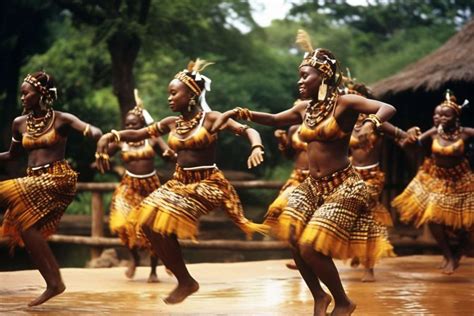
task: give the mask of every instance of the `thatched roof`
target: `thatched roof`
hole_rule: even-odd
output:
[[[403,92],[413,92],[418,90],[429,91],[434,91],[439,89],[447,83],[457,83],[464,82],[474,84],[474,20],[471,20],[457,33],[452,37],[442,46],[430,54],[416,62],[407,66],[400,72],[392,76],[382,80],[372,85],[372,90],[377,97],[382,98]]]

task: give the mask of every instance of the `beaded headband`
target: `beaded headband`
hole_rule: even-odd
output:
[[[198,85],[192,77],[188,76],[186,72],[184,71],[180,71],[182,72],[177,73],[174,78],[177,79],[182,82],[189,88],[193,91],[194,94],[198,96],[200,95],[202,91],[199,87]]]
[[[326,76],[326,78],[330,78],[334,76],[334,71],[332,70],[331,65],[335,65],[337,61],[322,53],[320,48],[316,49],[313,49],[309,35],[305,31],[300,29],[297,34],[296,42],[302,49],[306,51],[302,61],[299,67],[306,66],[310,66],[318,70]]]
[[[29,74],[25,77],[24,82],[31,84],[42,96],[48,95],[48,90],[34,77]]]
[[[139,97],[137,89],[134,89],[134,94],[136,106],[127,112],[131,114],[132,114],[142,119],[146,125],[151,125],[154,121],[149,112],[145,109],[144,108],[142,99]]]
[[[448,107],[454,110],[457,116],[458,114],[458,117],[461,113],[461,106],[456,103],[455,101],[451,100],[452,95],[453,96],[450,90],[447,90],[445,94],[445,100],[439,105],[441,106]]]

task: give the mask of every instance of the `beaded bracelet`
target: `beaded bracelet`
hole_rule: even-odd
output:
[[[238,119],[250,121],[252,120],[252,116],[251,111],[247,108],[245,108],[237,107],[233,110],[237,117],[236,118]]]
[[[252,151],[256,148],[260,148],[262,151],[263,153],[264,149],[264,146],[261,144],[256,144],[251,147],[251,151]]]
[[[86,136],[87,136],[88,133],[90,129],[90,124],[86,124],[86,126],[83,132],[83,135]]]
[[[368,122],[366,121],[372,122],[377,130],[379,129],[382,124],[381,120],[380,119],[377,115],[373,114],[370,114],[368,117],[363,120],[363,123]]]
[[[114,141],[118,143],[119,143],[121,139],[120,136],[119,132],[114,129],[112,129],[111,132],[112,133],[114,137]]]

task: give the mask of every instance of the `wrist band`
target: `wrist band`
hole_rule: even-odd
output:
[[[252,116],[251,111],[247,108],[245,108],[237,107],[233,110],[237,117],[236,118],[238,119],[250,121],[252,120]]]
[[[264,146],[261,144],[256,144],[251,147],[251,151],[252,151],[256,148],[260,148],[263,152],[264,150]]]
[[[114,129],[112,129],[111,132],[113,134],[115,142],[119,143],[121,139],[120,136],[119,132]]]
[[[87,136],[88,133],[90,129],[90,124],[86,124],[86,126],[83,132],[83,135],[86,136]]]

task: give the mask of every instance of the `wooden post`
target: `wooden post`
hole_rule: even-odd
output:
[[[102,192],[92,191],[92,199],[91,204],[92,210],[91,237],[104,237],[103,220],[104,214],[103,199]],[[99,257],[102,251],[102,247],[93,247],[91,251],[91,259]]]

